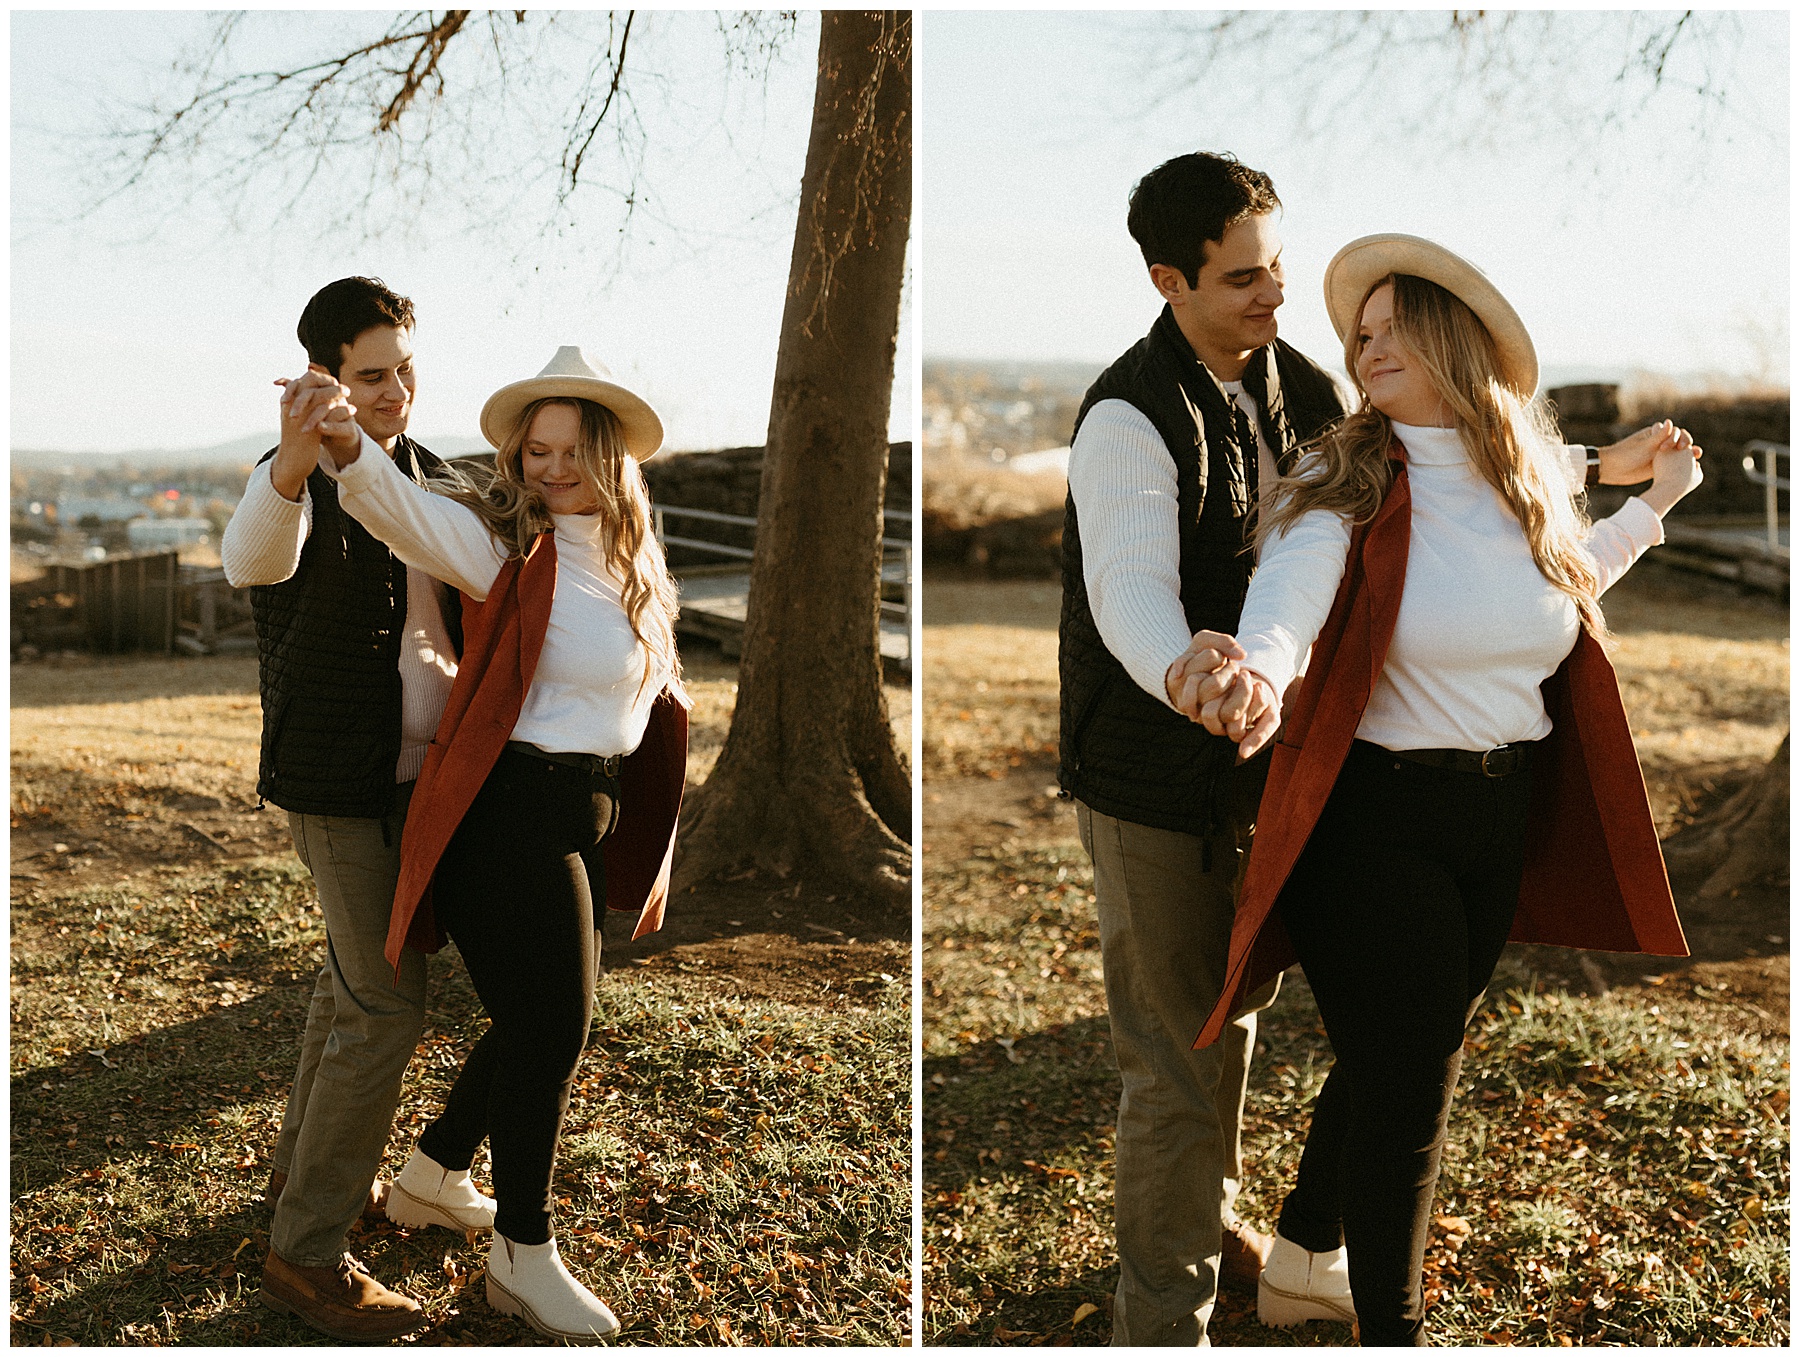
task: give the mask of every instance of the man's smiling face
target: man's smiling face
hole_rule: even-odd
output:
[[[1277,334],[1276,311],[1284,302],[1280,241],[1273,212],[1252,215],[1228,227],[1218,243],[1205,243],[1203,263],[1191,287],[1174,267],[1158,264],[1151,268],[1153,283],[1175,311],[1178,324],[1201,359],[1222,379],[1236,380],[1249,353],[1274,341]]]
[[[378,443],[391,450],[393,442],[407,428],[415,384],[410,330],[383,325],[364,330],[352,343],[342,346],[343,359],[337,378],[350,392],[349,401],[356,409],[356,422]]]

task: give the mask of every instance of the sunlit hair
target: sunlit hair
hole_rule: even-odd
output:
[[[1393,438],[1391,420],[1372,405],[1356,371],[1362,345],[1361,310],[1380,287],[1393,285],[1392,337],[1447,407],[1473,466],[1501,497],[1520,524],[1542,576],[1573,600],[1585,629],[1598,637],[1607,634],[1597,599],[1598,572],[1585,542],[1590,520],[1570,489],[1560,437],[1543,401],[1529,399],[1501,379],[1497,350],[1487,329],[1468,306],[1443,287],[1413,275],[1397,274],[1381,279],[1370,288],[1345,339],[1345,364],[1361,398],[1357,410],[1320,438],[1292,476],[1279,481],[1263,503],[1256,534],[1258,546],[1311,509],[1342,513],[1357,523],[1373,518],[1395,475],[1387,454]]]
[[[570,406],[580,417],[574,457],[579,478],[594,494],[605,531],[605,560],[621,584],[622,603],[635,635],[651,657],[660,657],[669,674],[677,677],[681,669],[673,631],[678,607],[676,587],[667,567],[663,549],[653,532],[649,492],[641,470],[627,448],[621,423],[610,409],[589,400],[555,397],[529,403],[504,438],[491,470],[478,462],[445,463],[431,487],[473,510],[512,556],[523,556],[537,536],[554,528],[554,519],[540,492],[525,483],[522,474],[522,449],[536,414],[550,405]],[[646,664],[644,684],[658,666]]]

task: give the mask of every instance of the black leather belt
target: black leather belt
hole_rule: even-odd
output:
[[[1384,750],[1394,758],[1438,768],[1493,778],[1502,778],[1529,768],[1536,742],[1517,742],[1484,751],[1449,749]]]
[[[617,776],[622,762],[623,755],[602,756],[579,752],[558,752],[546,751],[530,743],[519,741],[508,741],[505,748],[510,751],[534,757],[551,763],[579,768],[583,770],[608,776]]]

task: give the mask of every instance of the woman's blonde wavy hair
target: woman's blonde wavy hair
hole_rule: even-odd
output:
[[[1497,352],[1488,330],[1470,308],[1447,289],[1416,276],[1395,273],[1371,286],[1345,339],[1345,364],[1361,398],[1357,410],[1318,439],[1293,476],[1281,479],[1264,502],[1256,532],[1257,546],[1312,509],[1329,509],[1360,523],[1373,517],[1395,476],[1387,454],[1393,438],[1391,419],[1374,408],[1357,375],[1362,309],[1381,286],[1394,287],[1392,337],[1427,379],[1449,412],[1474,468],[1500,495],[1521,526],[1537,566],[1548,582],[1573,600],[1584,628],[1600,637],[1607,631],[1597,599],[1598,572],[1585,541],[1590,524],[1584,506],[1570,493],[1559,435],[1543,402],[1527,399],[1501,379]]]
[[[650,657],[659,658],[672,678],[681,672],[674,631],[678,607],[677,590],[654,532],[648,487],[635,458],[628,452],[621,423],[611,410],[593,401],[554,396],[529,403],[503,440],[491,470],[480,463],[446,463],[435,476],[431,487],[473,510],[512,556],[523,556],[541,533],[554,530],[554,519],[542,495],[522,478],[522,450],[536,413],[551,405],[571,406],[580,417],[574,457],[579,477],[595,496],[605,530],[605,560],[620,581],[623,606],[634,633]],[[646,664],[640,692],[658,665]]]

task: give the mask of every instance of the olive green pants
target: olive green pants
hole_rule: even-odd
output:
[[[1114,1346],[1202,1346],[1216,1297],[1223,1221],[1229,1215],[1242,1171],[1240,1124],[1258,1011],[1274,1001],[1279,979],[1254,995],[1249,1010],[1228,1026],[1219,1042],[1199,1052],[1191,1048],[1223,985],[1245,834],[1230,826],[1206,838],[1118,820],[1077,803],[1080,836],[1094,864],[1096,900],[1114,1058],[1123,1081],[1116,1133],[1115,1228],[1120,1267],[1113,1317]]]
[[[314,878],[327,932],[328,955],[315,983],[296,1073],[273,1158],[273,1167],[290,1175],[274,1216],[271,1243],[282,1259],[300,1266],[333,1266],[344,1251],[346,1232],[361,1212],[387,1142],[404,1075],[422,1033],[426,998],[426,958],[410,948],[403,953],[399,976],[383,954],[399,871],[401,833],[413,783],[402,784],[396,809],[384,818],[288,814],[295,850]]]

